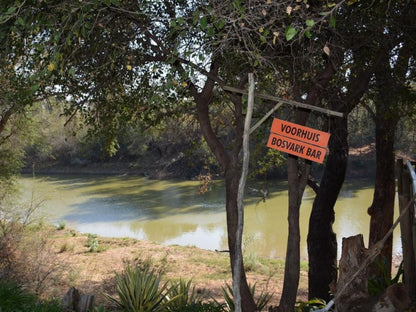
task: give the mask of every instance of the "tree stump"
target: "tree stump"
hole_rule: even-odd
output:
[[[411,301],[406,287],[402,284],[393,284],[386,288],[386,290],[377,295],[369,296],[368,289],[368,279],[367,268],[363,268],[363,264],[368,260],[367,258],[374,250],[369,250],[364,247],[363,236],[361,234],[347,238],[343,238],[342,245],[342,254],[339,265],[339,281],[337,287],[337,292],[335,295],[336,312],[396,312],[405,311],[410,305]],[[361,269],[363,270],[351,281],[352,276],[356,274]]]
[[[64,309],[64,311],[69,312],[85,312],[92,311],[94,305],[95,297],[94,295],[82,294],[74,287],[71,287],[67,293],[64,297],[62,301],[62,305]]]
[[[367,250],[364,245],[362,233],[358,235],[342,239],[342,253],[339,265],[339,279],[337,287],[337,292],[335,295],[337,298],[335,302],[337,312],[349,312],[357,302],[369,296],[368,294],[367,281],[368,279],[366,270],[364,270],[352,281],[347,285],[351,278],[359,269],[366,259],[367,254]],[[344,288],[346,289],[337,297],[337,293]]]

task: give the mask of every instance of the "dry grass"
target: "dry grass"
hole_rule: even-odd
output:
[[[106,304],[102,292],[114,294],[114,273],[122,271],[127,263],[149,262],[156,268],[162,272],[165,279],[178,280],[180,278],[192,280],[197,289],[204,290],[207,298],[213,297],[221,300],[221,287],[231,282],[230,264],[228,254],[199,249],[195,247],[171,246],[160,245],[145,241],[141,241],[129,238],[110,238],[96,237],[100,252],[91,252],[88,243],[88,235],[75,232],[69,229],[58,229],[44,230],[44,235],[48,236],[52,253],[51,255],[61,266],[60,280],[55,282],[53,287],[47,287],[42,295],[46,297],[54,296],[63,297],[71,285],[77,288],[83,293],[97,294],[97,304]],[[250,283],[257,283],[256,288],[259,292],[263,290],[273,294],[272,304],[277,306],[282,287],[284,264],[283,260],[256,258],[255,263],[250,263],[250,271],[246,273]],[[307,266],[302,266],[299,294],[299,299],[306,300],[307,294]]]

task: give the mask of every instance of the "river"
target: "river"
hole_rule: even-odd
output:
[[[225,193],[223,181],[215,181],[209,192],[201,195],[199,191],[199,181],[169,181],[151,180],[144,177],[118,176],[74,176],[23,177],[20,179],[22,202],[29,202],[33,196],[35,202],[42,202],[40,212],[51,222],[55,224],[63,222],[68,226],[82,232],[108,237],[130,237],[168,245],[174,244],[195,246],[205,249],[227,249],[227,242],[225,212]],[[245,224],[243,238],[243,247],[246,253],[264,257],[285,258],[287,231],[287,208],[288,204],[287,181],[268,181],[266,186],[270,195],[263,202],[256,192],[247,191],[245,199]],[[336,218],[334,226],[338,241],[338,257],[340,254],[342,237],[346,237],[360,233],[364,234],[364,240],[368,240],[369,217],[366,212],[372,201],[373,189],[371,182],[355,180],[345,183],[335,208]],[[314,196],[313,190],[306,188],[300,212],[301,240],[301,259],[307,260],[306,238],[310,212]],[[401,253],[400,233],[396,229],[394,237],[394,254]],[[255,188],[262,188],[262,182],[250,184]]]

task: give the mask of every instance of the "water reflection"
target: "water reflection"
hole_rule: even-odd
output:
[[[80,231],[111,237],[130,237],[165,244],[191,245],[206,249],[227,249],[227,241],[225,211],[225,194],[223,181],[216,181],[211,191],[203,195],[199,194],[198,182],[190,181],[160,181],[139,177],[98,177],[61,176],[38,178],[21,178],[21,184],[24,197],[28,198],[33,190],[36,196],[44,201],[43,211],[53,223],[65,221],[68,225]],[[259,196],[248,192],[245,201],[245,223],[243,243],[246,252],[253,252],[262,256],[284,258],[288,228],[287,221],[287,183],[282,181],[268,181],[269,196],[264,203]],[[367,239],[369,218],[366,212],[372,200],[372,184],[363,180],[345,184],[336,207],[336,218],[334,229],[340,242],[342,238],[360,233]],[[314,194],[312,190],[306,188],[300,213],[301,239],[301,258],[307,259],[306,236]],[[394,241],[395,253],[401,253],[400,236],[396,233]]]

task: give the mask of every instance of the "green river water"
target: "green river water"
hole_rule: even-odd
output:
[[[167,181],[151,180],[144,177],[116,176],[73,176],[21,177],[20,181],[22,200],[28,202],[33,194],[36,201],[42,201],[41,212],[52,222],[56,224],[64,221],[67,226],[82,232],[95,234],[108,237],[131,237],[163,244],[191,245],[206,249],[227,249],[227,241],[225,211],[225,194],[223,181],[215,181],[210,191],[201,195],[199,191],[199,181]],[[254,192],[247,191],[245,199],[245,223],[243,241],[245,251],[260,256],[278,258],[284,258],[286,252],[288,199],[287,194],[287,181],[267,181],[267,187],[269,194],[265,202]],[[360,233],[364,234],[365,242],[368,238],[369,218],[366,212],[372,201],[373,191],[372,182],[355,180],[345,183],[336,206],[336,219],[334,227],[338,240],[338,255],[340,255],[342,237],[346,237]],[[301,258],[307,260],[306,235],[314,194],[311,189],[306,188],[300,213],[301,239]],[[401,253],[400,233],[396,230],[394,238],[394,254]],[[260,188],[262,183],[251,184],[251,187]]]

